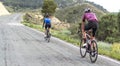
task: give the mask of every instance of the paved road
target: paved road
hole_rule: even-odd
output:
[[[115,61],[108,58],[99,56],[97,62],[93,64],[93,63],[90,62],[89,56],[85,58],[81,58],[79,52],[79,48],[71,45],[70,44],[56,38],[52,37],[50,43],[45,42],[44,38],[43,40],[44,34],[36,30],[32,29],[28,27],[26,27],[21,24],[20,25],[21,18],[21,14],[11,14],[13,15],[5,16],[1,16],[0,19],[0,66],[120,66],[120,62]]]

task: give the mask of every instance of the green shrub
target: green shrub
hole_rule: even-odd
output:
[[[110,43],[113,43],[115,40],[115,38],[111,37],[107,37],[106,40],[107,41]]]
[[[99,51],[98,49],[99,53],[99,54],[106,55],[115,59],[116,59],[120,60],[120,43],[109,44],[107,43],[99,42],[98,45],[99,49],[98,47]]]

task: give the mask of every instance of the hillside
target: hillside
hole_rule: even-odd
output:
[[[90,4],[103,11],[104,12],[109,12],[104,8],[103,7],[103,6],[96,4],[93,2],[85,1],[85,2]]]
[[[22,8],[23,10],[26,9],[34,9],[41,8],[43,3],[43,0],[0,0],[1,1],[2,1],[4,5],[5,3],[5,5],[10,7],[11,8],[15,11],[17,10],[21,11]],[[97,4],[89,2],[90,1],[82,0],[53,0],[57,3],[59,9],[60,8],[64,8],[70,6],[77,5],[75,4],[89,3],[94,6],[98,8],[99,9],[100,9],[105,12],[106,12],[106,9],[105,9],[101,6]]]
[[[19,8],[19,7],[26,8],[26,7],[29,8],[35,8],[33,9],[38,8],[40,8],[42,6],[43,2],[43,0],[0,0],[7,6],[11,6]],[[76,2],[76,0],[53,0],[59,5],[57,6],[63,5],[60,7],[64,7],[72,3]],[[80,0],[82,1],[84,0]]]
[[[6,15],[10,14],[6,9],[2,3],[0,1],[0,17],[2,15]]]
[[[70,23],[79,22],[81,21],[81,17],[83,13],[85,8],[89,8],[88,7],[92,9],[92,11],[94,11],[97,15],[97,17],[99,17],[105,14],[103,11],[88,3],[85,3],[81,5],[78,5],[66,8],[62,9],[59,9],[56,13],[56,17],[60,19],[61,21],[65,21]]]
[[[44,1],[40,0],[2,0],[3,3],[7,6],[9,6],[19,7],[26,8],[24,7],[32,8],[37,8],[42,6],[42,2]]]
[[[84,2],[84,0],[55,0],[57,3],[59,8],[66,8],[64,7],[72,6],[76,4],[80,4]]]

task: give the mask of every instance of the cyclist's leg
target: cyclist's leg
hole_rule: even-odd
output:
[[[49,33],[51,33],[51,29],[50,31],[51,27],[51,24],[49,24],[48,27]]]
[[[92,23],[91,22],[87,22],[89,23],[85,25],[84,31],[89,30],[92,28]],[[85,31],[84,37],[86,38],[86,33]]]
[[[98,29],[94,28],[93,29],[91,39],[94,40],[95,38],[96,30]]]
[[[92,29],[93,25],[93,23],[92,22],[88,22],[87,26],[86,24],[85,27],[85,32],[87,29],[87,31],[91,29]],[[90,45],[88,43],[87,48],[87,50],[90,50]],[[83,44],[83,46],[84,46],[84,45]]]
[[[47,25],[45,25],[45,35],[47,35]]]
[[[98,27],[98,23],[97,22],[93,22],[92,33],[91,39],[92,41],[91,48],[93,52],[97,51],[97,46],[95,40],[96,30],[97,32]],[[94,52],[94,54],[93,57],[95,54]]]
[[[84,31],[92,29],[91,28],[91,24],[89,23],[85,25]],[[85,44],[86,42],[86,33],[85,31],[83,35],[84,41]]]
[[[95,38],[96,32],[98,28],[98,23],[96,22],[94,22],[94,25],[92,29],[92,35],[91,39],[94,40]]]

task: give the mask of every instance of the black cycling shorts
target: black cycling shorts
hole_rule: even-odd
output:
[[[93,21],[89,21],[88,24],[85,25],[85,29],[83,30],[88,30],[92,29],[92,36],[94,37],[98,28],[98,22]]]
[[[50,28],[51,28],[51,24],[46,24],[45,27],[45,29]]]

